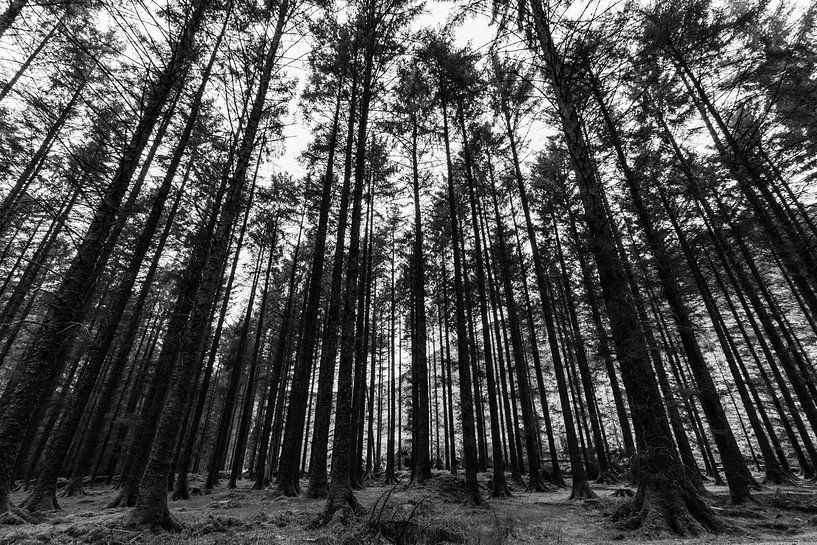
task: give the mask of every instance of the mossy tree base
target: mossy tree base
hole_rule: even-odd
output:
[[[155,531],[180,532],[185,527],[172,515],[166,505],[160,506],[152,506],[137,504],[126,519],[125,526],[129,528],[140,529],[148,529]]]
[[[283,496],[290,497],[298,497],[301,493],[301,489],[299,483],[295,482],[285,483],[279,481],[278,490]]]
[[[20,503],[19,507],[26,510],[31,513],[40,512],[57,511],[61,509],[57,500],[55,491],[39,491],[36,486],[31,493]]]
[[[129,507],[133,507],[136,505],[138,497],[138,490],[129,486],[124,486],[119,492],[114,500],[109,503],[106,507],[108,508]]]
[[[0,507],[0,526],[7,525],[37,524],[43,520],[36,514],[31,512],[26,509],[19,507],[8,505],[4,507]]]
[[[597,497],[596,493],[591,489],[587,480],[574,480],[573,483],[571,493],[569,497],[570,500],[596,499]]]
[[[66,497],[83,496],[88,495],[84,488],[83,483],[81,478],[76,478],[70,480],[67,485],[63,488],[59,495],[61,497]]]
[[[358,515],[364,514],[365,510],[355,497],[353,492],[350,489],[338,494],[328,495],[326,506],[321,514],[309,527],[316,528],[322,526],[330,522],[336,514],[342,510],[348,510],[351,514]]]
[[[695,537],[705,533],[719,533],[727,529],[728,525],[718,517],[694,485],[681,464],[677,463],[665,456],[657,455],[649,459],[642,457],[635,472],[639,479],[638,488],[632,500],[620,508],[614,516],[619,528],[636,531],[644,537],[657,538],[668,536]]]

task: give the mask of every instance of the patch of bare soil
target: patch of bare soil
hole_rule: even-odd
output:
[[[475,508],[463,505],[464,489],[461,478],[437,471],[433,478],[422,484],[409,486],[406,475],[398,485],[385,486],[377,481],[369,481],[365,489],[355,494],[367,511],[363,516],[340,510],[324,527],[312,528],[324,505],[324,500],[283,497],[272,492],[251,490],[251,481],[240,481],[237,490],[217,488],[210,494],[194,494],[190,500],[170,501],[170,509],[186,529],[179,534],[140,532],[124,527],[127,508],[105,509],[116,492],[104,486],[87,487],[88,494],[60,499],[61,511],[46,515],[42,523],[0,527],[0,544],[187,544],[205,545],[284,544],[351,545],[396,543],[400,545],[460,543],[486,545],[517,544],[612,544],[630,541],[646,544],[764,544],[779,543],[802,545],[817,542],[817,486],[810,484],[765,489],[754,494],[756,503],[745,506],[729,506],[725,487],[712,487],[714,509],[736,528],[732,533],[689,540],[643,541],[617,529],[608,516],[628,498],[623,485],[592,485],[599,500],[568,501],[569,488],[543,493],[529,493],[515,487],[511,498],[490,499],[486,506]],[[489,475],[480,475],[483,492],[487,499]],[[11,498],[18,503],[25,493],[21,492]]]

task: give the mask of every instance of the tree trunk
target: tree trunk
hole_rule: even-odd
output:
[[[593,443],[595,447],[595,453],[598,464],[599,474],[596,482],[611,484],[617,481],[616,477],[612,474],[604,447],[600,420],[600,416],[596,410],[594,381],[592,377],[576,311],[576,303],[571,284],[571,279],[567,269],[555,217],[552,217],[553,229],[564,288],[564,293],[566,300],[566,308],[571,328],[574,334],[574,344],[576,348],[576,358],[590,422],[590,428],[593,434]]]
[[[477,480],[477,447],[474,418],[474,409],[472,393],[472,380],[469,359],[469,340],[467,327],[461,255],[462,250],[453,177],[449,139],[447,104],[443,100],[442,107],[444,126],[444,138],[447,166],[448,200],[454,261],[454,278],[459,377],[460,383],[460,405],[463,440],[463,463],[468,504],[479,505],[483,503]]]
[[[70,198],[57,214],[49,229],[45,234],[37,249],[28,262],[23,272],[5,303],[0,314],[0,339],[6,337],[20,308],[37,283],[41,272],[47,268],[47,261],[53,246],[64,229],[65,223],[79,196],[80,192],[76,188]],[[24,257],[31,238],[21,250],[20,259]],[[1,366],[5,358],[0,358],[0,368]]]
[[[259,318],[256,324],[256,340],[254,344],[254,350],[249,353],[250,362],[249,369],[246,370],[245,393],[239,414],[229,478],[227,488],[232,489],[236,488],[238,478],[242,476],[247,441],[252,413],[252,408],[255,397],[255,390],[256,372],[258,359],[257,355],[258,345],[262,328],[262,320],[270,273],[275,249],[276,235],[272,234],[272,244],[269,249],[269,257],[264,278],[264,286],[262,293],[262,301],[258,314]],[[260,248],[255,272],[244,319],[243,329],[248,332],[251,327],[254,303],[263,263],[264,243]],[[244,369],[242,363],[239,359],[236,363],[236,368]],[[246,353],[242,346],[241,353]],[[247,342],[243,337],[241,342]]]
[[[175,449],[176,429],[195,376],[202,362],[196,358],[206,320],[226,263],[230,234],[239,211],[247,172],[264,108],[265,101],[285,24],[290,16],[290,4],[287,0],[280,4],[274,33],[266,53],[254,99],[228,188],[228,193],[212,239],[202,237],[198,242],[211,248],[203,264],[201,276],[196,291],[195,302],[191,309],[187,331],[176,348],[179,358],[165,403],[158,420],[149,458],[139,485],[139,499],[129,517],[129,524],[137,526],[145,525],[175,530],[180,526],[170,514],[167,505],[167,483]],[[166,343],[161,351],[168,347],[173,350],[173,343]]]
[[[340,197],[336,243],[334,255],[331,284],[319,366],[319,377],[310,460],[310,476],[307,495],[316,498],[328,496],[328,484],[327,465],[329,430],[331,415],[335,368],[338,345],[338,331],[341,315],[341,303],[345,242],[351,184],[355,118],[358,100],[358,90],[357,67],[353,67],[350,85],[350,93],[344,164],[343,182]],[[279,474],[279,486],[285,494],[296,495],[300,489],[297,479],[290,479],[288,483],[283,483],[286,474]],[[327,175],[324,182],[324,196],[321,205],[326,207],[328,215],[331,176]],[[334,161],[334,145],[330,149],[330,158],[327,162],[327,173],[331,174]],[[310,305],[315,305],[316,314],[320,299],[310,300]],[[298,416],[293,413],[293,422],[297,422]],[[336,112],[340,105],[340,88]],[[299,346],[299,362],[302,357]],[[302,371],[296,368],[296,376]],[[288,427],[290,417],[288,413],[287,417]],[[311,312],[309,305],[306,312]]]
[[[256,473],[253,488],[260,490],[264,488],[268,482],[266,470],[267,466],[267,455],[278,394],[279,385],[282,381],[282,370],[289,348],[288,342],[290,334],[292,309],[295,297],[297,264],[300,247],[300,231],[299,238],[293,257],[287,300],[283,312],[278,342],[270,376],[267,397],[265,404],[267,409],[261,430],[261,440],[259,450],[259,456],[256,462]],[[306,335],[309,328],[305,328],[304,335]],[[314,284],[310,282],[310,290]],[[311,303],[307,301],[307,306]]]
[[[672,455],[673,443],[667,418],[657,408],[661,407],[661,395],[650,365],[648,350],[629,291],[628,285],[601,197],[603,191],[593,169],[589,148],[585,140],[575,104],[576,97],[569,81],[563,78],[561,58],[552,39],[543,5],[531,1],[535,33],[546,68],[546,74],[553,85],[565,138],[573,162],[591,241],[591,247],[598,269],[603,295],[611,325],[613,341],[620,361],[624,383],[629,395],[639,449],[634,462],[634,475],[639,488],[635,496],[618,515],[627,518],[622,525],[648,533],[699,534],[703,529],[718,530],[723,526],[711,509],[702,499],[682,464]]]
[[[503,402],[498,415],[501,426],[503,415],[508,454],[509,467],[513,481],[524,487],[521,471],[520,456],[517,450],[517,433],[513,421],[513,413],[511,409],[512,397],[508,392],[508,378],[506,373],[503,337],[503,322],[499,316],[499,296],[490,262],[488,262],[486,268],[489,291],[491,302],[491,308],[493,323],[493,346],[496,357],[496,379],[499,384],[499,393]]]
[[[389,403],[387,423],[387,434],[386,465],[384,479],[384,485],[396,484],[397,480],[395,472],[395,445],[396,403],[395,334],[395,309],[396,305],[395,296],[395,263],[396,259],[395,228],[391,229],[391,237],[392,251],[390,267],[390,307],[389,330],[389,393],[388,397]]]
[[[682,230],[672,210],[664,189],[659,187],[658,190],[663,206],[669,217],[680,243],[686,259],[711,318],[724,354],[756,437],[764,459],[766,481],[782,484],[791,478],[784,473],[769,443],[754,407],[740,369],[743,365],[740,354],[731,343],[721,314],[715,303],[711,292],[693,255],[685,234]],[[762,410],[762,404],[758,408]]]
[[[519,161],[515,135],[506,120],[513,162],[515,178],[525,218],[526,229],[531,250],[544,321],[559,394],[571,466],[572,486],[571,497],[576,499],[591,498],[595,496],[590,489],[587,480],[586,470],[581,459],[573,414],[571,409],[563,363],[558,343],[552,305],[549,296],[550,284],[539,247],[535,230],[531,216],[530,207]],[[555,482],[558,484],[563,480],[558,465],[553,468]]]
[[[36,340],[20,365],[22,373],[0,423],[0,513],[11,511],[8,495],[11,484],[14,459],[21,446],[21,432],[27,428],[41,393],[53,383],[70,348],[76,325],[83,323],[88,307],[92,290],[104,264],[99,262],[108,235],[144,148],[172,89],[179,84],[178,79],[185,71],[191,56],[195,37],[203,20],[207,0],[198,0],[193,6],[173,50],[171,57],[157,78],[148,89],[139,123],[126,147],[111,181],[55,297],[55,302],[44,319]]]
[[[695,327],[683,299],[678,281],[673,274],[673,264],[664,239],[656,228],[642,194],[641,181],[630,167],[623,145],[609,111],[601,87],[594,74],[588,70],[592,93],[598,105],[630,193],[637,217],[655,259],[658,276],[671,311],[698,389],[698,395],[723,463],[732,502],[736,504],[744,503],[750,499],[750,489],[754,482],[732,432],[715,385],[694,331]]]
[[[205,483],[205,489],[211,489],[219,482],[219,472],[223,467],[228,445],[230,425],[238,393],[240,376],[242,365],[243,348],[228,356],[232,363],[225,397],[208,468],[208,473]],[[234,259],[232,264],[214,340],[210,352],[208,363],[208,367],[212,367],[217,355],[221,329],[229,304],[229,300],[236,271],[245,236],[254,193],[254,183],[250,193],[249,203],[246,209],[237,240]],[[246,346],[246,328],[248,324],[244,322],[238,342],[240,346]]]
[[[584,254],[584,248],[580,246],[580,239],[574,215],[570,207],[565,204],[565,210],[568,220],[571,235],[577,246],[575,252],[580,266],[587,303],[591,310],[591,314],[599,344],[599,351],[603,359],[613,395],[615,405],[627,457],[632,457],[635,453],[635,446],[630,425],[630,421],[619,384],[612,353],[610,348],[606,329],[603,322],[597,299],[597,293],[593,274]]]
[[[510,328],[513,354],[519,388],[529,472],[528,491],[542,492],[547,490],[542,479],[541,470],[539,464],[539,450],[537,442],[537,426],[530,389],[527,368],[523,353],[522,338],[518,320],[519,312],[513,292],[511,274],[509,266],[511,258],[506,249],[504,229],[500,214],[492,172],[491,173],[491,190],[497,233],[496,237],[498,245],[497,252],[497,257],[500,267]],[[473,199],[473,188],[469,188],[472,197]]]
[[[65,415],[57,433],[51,438],[45,455],[42,459],[40,474],[34,489],[21,505],[30,511],[55,509],[59,508],[56,498],[57,480],[73,438],[77,431],[83,414],[88,406],[94,386],[97,382],[110,351],[121,318],[128,303],[140,269],[161,216],[173,176],[166,176],[166,184],[163,184],[156,196],[150,213],[136,242],[134,252],[116,292],[112,297],[113,301],[100,328],[96,343],[80,376],[72,396],[65,408]],[[182,195],[192,164],[192,158],[179,188],[179,198]],[[172,216],[167,220],[171,224]],[[116,368],[117,374],[122,370]],[[173,204],[178,205],[179,199]]]
[[[417,456],[414,460],[412,475],[412,482],[421,483],[431,477],[431,463],[429,457],[430,440],[428,415],[429,411],[428,370],[426,345],[427,341],[425,297],[425,260],[423,252],[423,231],[420,207],[418,151],[417,147],[418,135],[418,122],[415,111],[412,115],[412,141],[411,148],[414,225],[412,290],[414,299],[415,335],[416,349],[414,353],[415,357],[416,379],[412,386],[417,389],[417,399],[418,405],[412,408],[417,423],[416,445]]]
[[[352,473],[355,463],[353,459],[356,448],[353,429],[355,424],[353,410],[353,379],[356,336],[356,303],[361,265],[361,251],[360,244],[362,205],[365,177],[366,149],[368,118],[372,99],[374,72],[374,36],[368,36],[364,53],[363,78],[360,105],[360,114],[357,131],[355,158],[350,235],[343,313],[340,336],[340,357],[338,365],[338,389],[332,459],[332,477],[323,518],[329,517],[338,509],[348,505],[354,511],[358,511],[360,507],[352,491]]]
[[[25,60],[16,71],[13,77],[6,82],[0,90],[0,103],[7,96],[19,79],[28,69],[32,63],[37,57],[42,50],[50,41],[56,31],[63,23],[65,16],[63,15],[51,28],[47,34],[41,39],[37,45],[28,55]]]

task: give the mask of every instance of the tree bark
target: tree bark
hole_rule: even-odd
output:
[[[417,422],[416,446],[417,457],[415,458],[412,474],[412,482],[421,483],[431,477],[431,462],[429,457],[430,439],[428,415],[429,406],[427,350],[427,326],[425,302],[425,260],[423,250],[423,231],[420,208],[418,149],[418,120],[414,111],[412,117],[411,155],[414,223],[412,288],[414,300],[415,337],[416,349],[414,353],[415,359],[416,379],[412,386],[417,389],[417,405],[411,409]]]
[[[472,392],[472,380],[469,359],[469,340],[467,327],[461,255],[462,250],[453,177],[449,139],[447,104],[444,100],[441,106],[443,115],[444,137],[447,167],[448,201],[454,262],[454,278],[459,377],[460,385],[460,405],[463,440],[463,461],[468,504],[479,505],[483,503],[477,480],[477,446],[474,419],[474,408]]]
[[[711,509],[702,499],[683,466],[672,454],[673,442],[667,417],[655,410],[661,406],[661,395],[650,365],[647,345],[640,328],[625,276],[601,197],[603,190],[592,167],[590,151],[584,137],[575,101],[575,91],[563,71],[561,57],[553,41],[542,4],[533,0],[530,4],[534,23],[534,29],[547,75],[554,89],[565,138],[573,162],[591,241],[591,249],[597,264],[603,295],[611,325],[613,339],[621,366],[623,379],[629,394],[639,448],[634,463],[634,474],[639,485],[635,498],[618,514],[625,519],[624,526],[650,533],[698,534],[705,529],[718,530],[723,526]]]
[[[210,307],[226,263],[230,234],[240,209],[246,174],[256,142],[257,135],[274,66],[278,57],[278,49],[290,11],[289,0],[285,0],[279,5],[274,33],[266,52],[257,88],[237,157],[235,168],[228,184],[228,193],[212,239],[205,238],[199,241],[211,247],[196,290],[195,301],[191,311],[187,330],[178,349],[179,363],[176,367],[168,395],[158,420],[149,458],[139,486],[139,499],[129,517],[129,524],[137,526],[151,526],[174,530],[179,529],[179,524],[172,517],[167,506],[167,483],[174,453],[174,443],[176,439],[176,423],[180,418],[195,376],[202,362],[196,357]]]
[[[336,243],[334,255],[331,284],[319,366],[319,377],[310,462],[310,476],[307,495],[317,498],[328,496],[328,484],[327,465],[329,430],[332,406],[332,391],[334,384],[335,363],[338,347],[338,331],[341,315],[341,302],[345,243],[351,183],[355,120],[358,102],[358,71],[355,65],[352,70],[344,163],[343,182],[340,197]],[[285,494],[296,495],[300,489],[297,478],[281,486],[284,475],[279,474],[279,486]],[[332,171],[334,161],[327,161],[327,173]],[[287,416],[288,426],[290,417],[297,423],[297,415]],[[328,175],[325,179],[325,186],[330,183]],[[296,373],[303,372],[296,368]]]
[[[139,122],[121,157],[116,171],[68,269],[33,344],[21,363],[22,374],[0,421],[0,513],[11,511],[8,494],[13,476],[13,461],[21,446],[21,432],[27,428],[41,393],[53,383],[70,348],[76,325],[84,322],[95,281],[101,273],[103,264],[99,262],[106,241],[143,150],[169,96],[190,61],[195,38],[203,19],[207,1],[199,0],[193,5],[167,63],[156,79],[149,86]]]

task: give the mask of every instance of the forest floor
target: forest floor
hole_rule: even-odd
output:
[[[389,487],[373,481],[355,495],[367,512],[359,517],[343,510],[322,527],[310,527],[322,512],[324,500],[282,497],[272,490],[253,491],[249,481],[240,482],[236,490],[217,488],[207,495],[195,495],[188,501],[170,501],[170,510],[186,529],[178,534],[142,532],[122,528],[126,509],[105,508],[116,492],[106,486],[89,487],[85,496],[59,499],[62,510],[49,515],[40,524],[0,527],[0,544],[135,543],[199,544],[203,545],[286,544],[343,545],[385,543],[462,543],[486,545],[513,544],[601,544],[634,541],[643,544],[709,543],[714,544],[817,543],[817,484],[768,488],[754,494],[757,503],[737,510],[728,506],[725,487],[711,487],[716,507],[734,526],[733,532],[684,540],[669,538],[651,541],[617,529],[608,515],[624,500],[611,496],[620,486],[593,486],[599,497],[598,501],[568,501],[569,489],[543,493],[528,493],[512,484],[512,498],[490,500],[485,507],[464,506],[462,481],[440,472],[421,486],[406,487],[407,477],[403,474],[403,484]],[[487,474],[479,477],[487,497]],[[11,499],[16,503],[22,499],[24,492],[16,492]],[[200,487],[200,479],[192,476],[191,487]],[[379,520],[379,531],[372,529]]]

